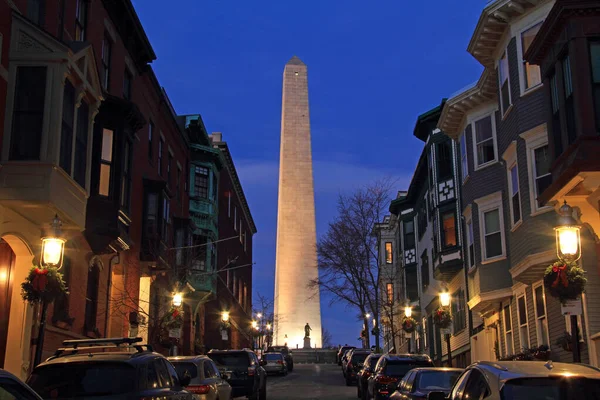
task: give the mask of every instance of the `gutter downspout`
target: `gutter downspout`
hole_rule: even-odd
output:
[[[106,310],[105,308],[105,322],[104,333],[105,337],[108,337],[109,315],[111,294],[112,288],[112,271],[114,263],[120,263],[120,253],[116,251],[116,254],[112,256],[109,262],[107,285]]]

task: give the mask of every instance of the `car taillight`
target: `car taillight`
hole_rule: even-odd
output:
[[[279,360],[278,359],[277,364],[278,364],[282,365],[283,363],[283,361]]]
[[[394,383],[398,380],[397,379],[392,377],[386,376],[378,376],[375,380],[377,383],[386,385],[389,384]]]
[[[209,393],[210,387],[209,385],[190,385],[185,388],[185,389],[194,394],[205,394]]]
[[[255,372],[253,367],[248,367],[248,376],[254,376]]]

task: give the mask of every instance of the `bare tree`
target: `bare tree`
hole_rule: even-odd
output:
[[[327,231],[318,242],[317,249],[320,272],[320,277],[310,282],[309,287],[318,288],[333,295],[331,302],[342,302],[359,309],[367,330],[369,325],[366,315],[369,309],[372,313],[375,321],[379,321],[380,292],[379,287],[380,282],[379,247],[378,239],[373,229],[382,219],[389,205],[391,189],[394,182],[381,180],[360,188],[349,194],[341,194],[338,199],[338,216],[330,223]],[[378,328],[375,328],[376,347],[379,348],[379,337]]]
[[[381,289],[380,306],[382,322],[389,327],[386,331],[386,341],[393,343],[394,353],[398,350],[395,348],[396,338],[399,338],[402,332],[399,328],[401,324],[404,313],[401,302],[399,301],[397,293],[395,293],[396,283],[398,278],[394,267],[385,265],[380,268],[380,282],[384,284]],[[390,284],[391,286],[391,290],[388,289]]]
[[[333,347],[332,339],[332,335],[331,334],[326,328],[322,327],[322,348],[324,349]]]

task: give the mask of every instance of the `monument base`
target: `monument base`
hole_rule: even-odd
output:
[[[303,349],[311,349],[310,341],[310,337],[304,337],[304,342]]]

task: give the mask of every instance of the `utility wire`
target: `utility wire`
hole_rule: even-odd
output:
[[[172,247],[167,250],[174,250],[185,249],[202,247],[221,242],[239,238],[238,234],[235,236],[231,237],[214,241],[211,241],[203,244],[187,246],[177,247]]]

